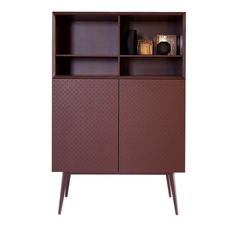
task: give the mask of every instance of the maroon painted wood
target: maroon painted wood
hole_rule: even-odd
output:
[[[53,17],[53,75],[83,75],[137,75],[141,74],[152,75],[174,75],[185,76],[185,14],[180,12],[162,13],[164,12],[148,13],[127,13],[114,12],[106,13],[86,13],[58,12],[54,12]],[[154,60],[147,62],[139,57],[128,57],[126,49],[126,41],[127,31],[131,29],[137,29],[139,39],[143,38],[152,39],[158,34],[176,34],[178,39],[177,47],[178,55],[175,57],[163,57],[163,60],[158,61]],[[103,57],[115,57],[112,59],[107,59]],[[61,58],[63,54],[67,58]],[[153,56],[152,58],[156,57],[161,58],[160,56]],[[89,62],[90,60],[91,66],[89,67]],[[123,56],[127,56],[125,59]]]
[[[120,125],[119,136],[119,172],[149,173],[183,172],[185,168],[184,152],[185,152],[185,104],[185,84],[183,80],[160,80],[121,80],[120,84],[119,121]]]
[[[175,214],[178,215],[178,211],[177,198],[176,190],[175,181],[174,173],[172,173],[168,175],[169,177],[171,187],[171,191],[172,193],[174,206],[175,210]]]
[[[118,164],[118,80],[78,80],[62,79],[60,80],[53,80],[53,100],[52,113],[53,117],[52,130],[53,139],[52,148],[52,171],[88,173],[117,173],[118,169],[117,162]]]
[[[168,193],[169,197],[171,197],[171,188],[169,176],[170,175],[166,174],[166,179],[167,183]]]
[[[57,40],[57,53],[68,53],[72,54],[93,55],[108,54],[118,56],[118,16],[110,17],[108,18],[103,16],[101,17],[84,17],[56,16],[56,18],[58,23],[56,28]]]
[[[65,196],[66,197],[68,197],[69,188],[71,175],[72,174],[68,174],[66,183]]]
[[[143,57],[138,56],[134,57],[127,57],[121,58],[121,75],[128,76],[126,75],[137,76],[144,75],[142,76],[154,75],[159,76],[157,75],[174,76],[181,76],[182,70],[181,64],[182,62],[182,58],[180,57],[167,57],[169,56],[161,57]]]
[[[177,15],[173,16],[169,15],[157,15],[159,14],[153,15],[145,14],[143,15],[135,15],[121,16],[121,50],[122,54],[127,54],[127,49],[123,46],[125,46],[125,42],[127,35],[127,31],[130,30],[137,30],[138,35],[138,39],[154,39],[154,37],[158,34],[173,34],[178,36],[183,35],[183,29],[182,22],[183,20],[182,15]],[[181,53],[182,55],[182,50],[178,50],[180,55]]]
[[[186,15],[182,12],[54,12],[52,30],[52,72],[53,82],[52,95],[52,171],[63,172],[62,179],[58,213],[61,213],[64,197],[68,196],[71,174],[166,174],[168,193],[173,199],[176,214],[178,214],[176,191],[174,177],[174,172],[185,172],[185,166],[185,81]],[[153,39],[156,34],[177,34],[177,56],[168,56],[153,55],[149,56],[137,55],[127,55],[126,46],[126,36],[129,29],[136,29],[138,33],[138,38]]]
[[[65,189],[66,185],[66,181],[67,175],[66,173],[62,173],[61,187],[60,196],[59,203],[58,214],[61,214],[63,204]]]
[[[62,57],[60,56],[56,58],[57,64],[56,71],[57,75],[71,75],[92,76],[96,75],[105,76],[114,75],[118,75],[117,69],[118,65],[118,60],[117,58],[105,57],[83,57],[85,56],[79,57]]]

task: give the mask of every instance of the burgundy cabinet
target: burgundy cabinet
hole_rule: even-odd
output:
[[[73,79],[61,79],[57,80],[53,80],[53,107],[52,133],[53,137],[52,150],[53,154],[52,165],[53,171],[81,173],[116,173],[118,170],[118,86],[118,80],[103,80],[83,79],[79,80]]]
[[[185,111],[184,107],[185,101],[185,85],[183,80],[137,80],[121,80],[120,84],[119,137],[119,171],[125,173],[155,173],[178,172],[184,171],[185,162],[184,161],[184,149]]]
[[[185,16],[185,12],[152,12],[148,13],[140,12],[53,12],[52,74],[52,171],[62,172],[61,192],[58,212],[61,213],[64,196],[68,195],[71,174],[164,174],[166,178],[169,196],[173,198],[176,215],[178,213],[174,177],[174,172],[185,172]],[[128,45],[129,32],[136,30],[138,40],[145,40],[141,43],[132,42],[139,49],[137,54],[129,54]],[[166,55],[158,54],[157,45],[160,39],[164,41],[169,40],[170,50]],[[147,44],[147,40],[153,40]]]

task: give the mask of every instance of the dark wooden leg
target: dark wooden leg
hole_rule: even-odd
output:
[[[58,214],[61,214],[62,207],[63,203],[65,190],[66,184],[67,174],[63,172],[62,176],[61,185],[60,199],[59,202]]]
[[[170,175],[166,174],[166,178],[168,190],[169,197],[171,197],[171,189],[169,176]]]
[[[68,193],[69,189],[70,181],[71,174],[67,174],[66,184],[65,197],[68,197]]]
[[[169,173],[169,177],[171,189],[172,193],[173,199],[175,210],[176,215],[178,215],[178,211],[177,200],[176,191],[175,182],[174,173],[170,174]]]

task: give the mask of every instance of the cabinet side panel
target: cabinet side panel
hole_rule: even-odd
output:
[[[185,168],[185,80],[166,80],[122,80],[120,83],[120,111],[119,116],[120,120],[119,129],[120,127],[119,136],[120,134],[119,149],[120,156],[119,163],[119,170],[123,173],[156,173],[179,172],[184,172]]]
[[[118,170],[118,86],[118,80],[108,80],[98,79],[100,80],[86,79],[77,80],[69,79],[61,79],[59,80],[53,80],[53,111],[52,115],[53,119],[52,130],[52,170],[56,171],[82,173],[116,173]]]

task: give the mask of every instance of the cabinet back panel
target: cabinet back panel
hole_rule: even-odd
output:
[[[130,30],[136,30],[137,32],[137,38],[140,39],[148,39],[153,40],[156,35],[159,34],[171,34],[175,35],[180,36],[183,34],[182,21],[173,21],[161,20],[157,21],[154,17],[154,21],[147,20],[131,21],[125,20],[121,21],[121,53],[123,54],[127,54],[126,42],[127,36],[127,32]],[[181,51],[180,47],[178,50]]]
[[[118,55],[118,21],[77,21],[69,19],[58,20],[57,27],[57,53],[60,54],[70,54],[93,55]]]
[[[118,75],[118,60],[115,58],[57,58],[57,72],[56,70],[57,75]]]
[[[121,61],[121,75],[172,75],[181,76],[182,70],[181,63],[181,58],[122,58]]]

